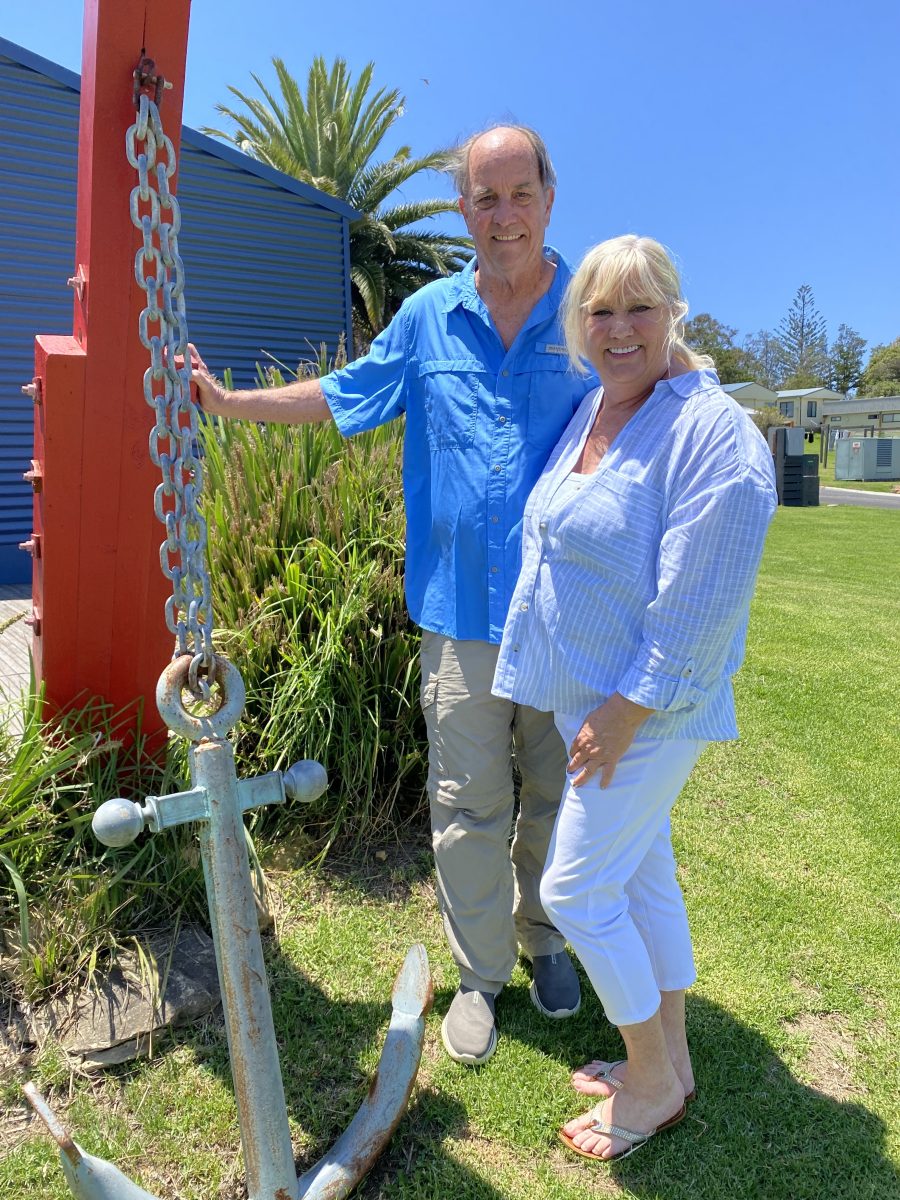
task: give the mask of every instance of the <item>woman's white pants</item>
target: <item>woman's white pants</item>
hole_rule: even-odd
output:
[[[618,764],[611,784],[601,791],[598,773],[577,789],[567,780],[553,834],[539,894],[547,916],[573,947],[603,1005],[608,1019],[617,1026],[647,1021],[660,1007],[660,992],[687,989],[696,978],[686,911],[676,874],[669,821],[670,810],[707,742],[693,739],[636,739]],[[568,748],[581,728],[582,718],[556,714],[556,724]]]

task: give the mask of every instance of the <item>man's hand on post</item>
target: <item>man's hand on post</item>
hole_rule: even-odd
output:
[[[212,414],[221,413],[226,393],[224,386],[211,373],[193,344],[188,343],[188,349],[191,358],[192,374],[192,383],[196,384],[199,403],[204,411]]]
[[[251,389],[227,390],[208,368],[194,345],[188,343],[192,369],[192,384],[196,386],[199,402],[207,414],[253,421],[301,424],[331,420],[332,415],[318,379],[293,381],[282,386]]]

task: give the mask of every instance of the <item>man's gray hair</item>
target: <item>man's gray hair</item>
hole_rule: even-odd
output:
[[[496,130],[508,130],[519,133],[527,139],[534,151],[538,167],[540,183],[545,190],[556,186],[556,175],[544,139],[533,129],[524,125],[499,123],[474,133],[449,153],[446,168],[451,175],[459,195],[466,195],[469,187],[469,162],[471,151],[475,143],[487,134]]]

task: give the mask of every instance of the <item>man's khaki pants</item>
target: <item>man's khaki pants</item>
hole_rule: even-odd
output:
[[[566,750],[551,715],[490,694],[499,647],[483,641],[461,641],[423,630],[421,652],[421,700],[429,738],[428,789],[439,898],[445,929],[464,986],[496,994],[509,979],[517,958],[517,941],[528,957],[561,952],[565,941],[549,922],[539,900],[540,879],[565,782]],[[512,769],[513,750],[521,776],[520,809],[510,853],[510,835],[514,803]]]

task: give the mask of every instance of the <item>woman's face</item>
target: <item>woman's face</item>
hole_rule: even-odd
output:
[[[636,297],[607,306],[602,303],[590,303],[585,310],[585,342],[588,358],[597,371],[606,390],[621,393],[631,400],[648,395],[659,380],[667,375],[669,366],[666,343],[671,313],[666,305],[656,304]]]

